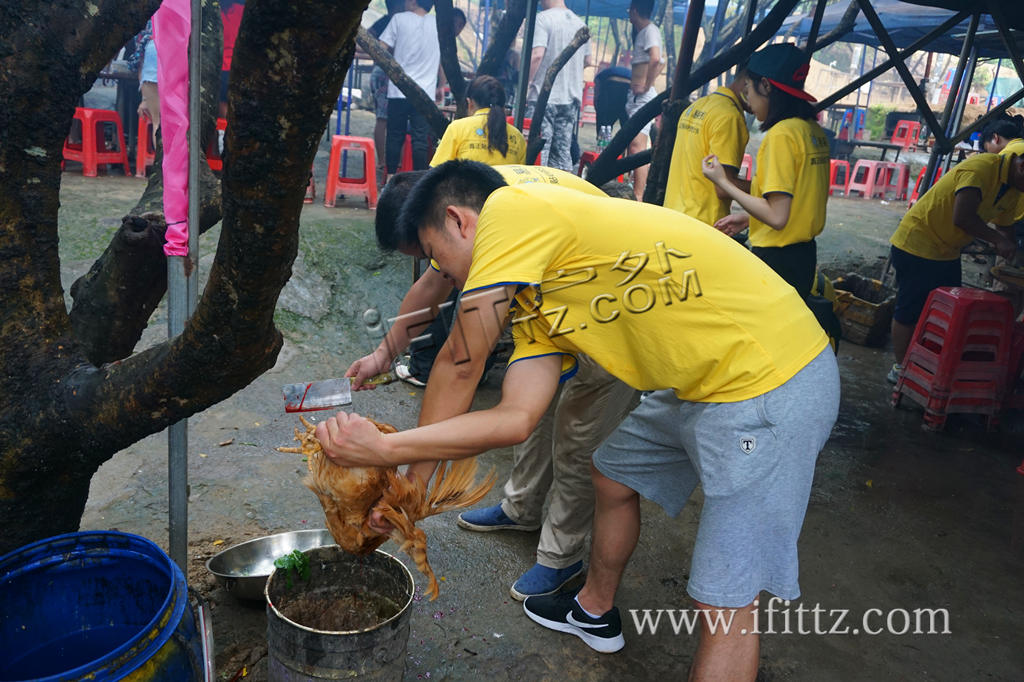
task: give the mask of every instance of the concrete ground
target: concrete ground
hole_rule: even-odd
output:
[[[833,436],[821,454],[800,545],[802,598],[796,604],[776,604],[770,633],[762,636],[761,677],[767,680],[1020,680],[1024,664],[1019,627],[1024,601],[1024,477],[1014,472],[1023,454],[1019,415],[1004,419],[1001,430],[991,433],[972,418],[953,418],[944,433],[924,433],[917,407],[891,408],[886,374],[892,351],[843,343],[838,351],[844,398]],[[306,467],[299,456],[276,453],[274,447],[289,444],[297,419],[282,412],[281,384],[341,375],[349,363],[377,343],[360,314],[372,306],[392,316],[410,277],[407,259],[378,253],[372,241],[372,214],[354,204],[327,210],[321,204],[327,152],[323,145],[317,160],[318,201],[303,208],[300,257],[276,315],[287,341],[276,366],[243,390],[190,420],[189,581],[212,603],[218,680],[266,680],[266,621],[262,604],[241,603],[214,583],[203,564],[208,557],[236,543],[266,534],[324,526],[316,498],[300,482]],[[673,630],[666,613],[656,633],[637,631],[631,612],[685,609],[690,556],[702,502],[699,491],[677,520],[644,502],[642,535],[616,601],[624,616],[626,648],[613,656],[594,653],[574,637],[549,632],[527,620],[507,589],[533,562],[538,533],[499,532],[480,535],[458,529],[451,514],[424,520],[432,565],[442,582],[435,602],[419,598],[425,582],[413,567],[417,588],[404,679],[613,680],[681,679],[691,663],[696,637]],[[119,529],[167,544],[166,435],[156,434],[115,455],[95,476],[81,529]],[[88,267],[142,189],[142,181],[113,175],[84,179],[72,169],[63,174],[61,252],[65,290]],[[818,245],[823,268],[832,276],[854,269],[877,275],[903,206],[833,198],[828,226]],[[414,427],[422,391],[398,382],[355,397],[353,409],[404,428]],[[496,468],[503,483],[512,463],[508,449],[481,455],[482,469]],[[477,396],[478,408],[497,401],[501,371],[492,372]],[[165,311],[161,306],[139,348],[165,338]],[[372,118],[359,110],[353,114],[353,133],[368,135]],[[216,228],[202,238],[204,271],[216,245]],[[482,504],[500,500],[500,483]],[[583,143],[594,140],[588,125]]]

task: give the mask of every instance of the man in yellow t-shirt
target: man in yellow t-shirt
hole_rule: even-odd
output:
[[[513,466],[504,488],[504,498],[496,505],[464,512],[457,517],[460,527],[474,531],[510,530],[531,531],[541,529],[534,566],[513,583],[509,593],[520,601],[529,596],[554,592],[580,575],[592,521],[593,487],[590,477],[591,454],[637,403],[639,393],[581,354],[579,373],[562,387],[538,426],[513,452]],[[450,281],[433,264],[408,292],[389,333],[374,352],[353,363],[346,372],[358,386],[361,380],[387,370],[393,358],[409,346],[411,358],[409,365],[396,364],[395,372],[408,382],[423,386],[436,363],[443,369],[454,360],[450,354],[438,353],[448,336],[458,298]],[[377,235],[382,248],[415,253],[396,233],[397,212],[423,171],[395,175],[379,199],[377,214]],[[508,185],[548,184],[566,187],[589,196],[605,197],[599,188],[572,174],[548,167],[506,165],[494,167]]]
[[[891,239],[891,262],[896,274],[898,289],[892,324],[892,338],[896,361],[887,378],[895,384],[917,322],[929,293],[936,287],[961,285],[961,249],[976,238],[992,243],[1001,257],[1011,259],[1016,249],[1013,241],[989,224],[1003,227],[1012,225],[1024,206],[1024,157],[984,153],[972,156],[955,166],[930,188],[904,216]]]
[[[729,214],[731,201],[729,195],[704,176],[702,171],[703,159],[714,153],[725,168],[729,180],[749,193],[749,181],[739,180],[739,172],[749,137],[744,113],[748,108],[742,96],[746,83],[746,71],[741,70],[729,85],[695,101],[685,109],[679,119],[666,188],[664,206],[681,212],[710,225]]]
[[[797,545],[816,460],[838,413],[838,369],[824,333],[797,293],[760,260],[730,238],[689,217],[660,207],[586,195],[548,184],[508,186],[492,168],[469,162],[449,162],[430,171],[414,188],[403,211],[402,230],[465,292],[459,309],[460,331],[448,340],[463,366],[431,374],[424,398],[421,428],[384,436],[362,417],[339,412],[316,431],[330,458],[343,466],[393,464],[462,458],[524,440],[544,412],[561,378],[573,373],[581,352],[636,389],[652,391],[594,454],[595,514],[591,558],[585,586],[579,592],[528,598],[523,605],[528,617],[546,627],[576,635],[597,651],[613,652],[625,645],[614,596],[640,532],[639,495],[656,501],[671,515],[678,514],[699,482],[706,495],[687,588],[699,607],[733,619],[732,631],[702,631],[692,673],[699,676],[717,669],[720,679],[751,679],[756,675],[758,652],[753,603],[762,589],[789,600],[799,596]],[[505,376],[500,404],[490,409],[466,413],[486,354],[510,320],[516,347]]]

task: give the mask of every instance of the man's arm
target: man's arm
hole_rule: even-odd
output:
[[[558,386],[562,358],[558,355],[547,355],[518,361],[507,370],[503,384],[501,401],[493,408],[455,416],[444,421],[392,434],[383,435],[369,422],[358,415],[341,412],[318,425],[316,433],[330,459],[339,466],[391,466],[421,462],[426,458],[435,461],[461,459],[498,447],[505,447],[519,443],[526,439],[544,414]]]
[[[654,82],[663,67],[661,60],[661,48],[658,46],[653,46],[647,50],[650,60],[647,65],[647,70],[644,88],[642,92],[646,92],[654,86]]]
[[[542,46],[532,48],[528,83],[532,83],[543,60],[546,53],[546,47]]]
[[[398,315],[385,337],[373,352],[353,362],[346,371],[345,376],[354,378],[353,388],[358,390],[362,381],[387,370],[393,359],[407,347],[419,331],[424,330],[437,315],[437,307],[444,303],[453,288],[451,283],[438,271],[433,268],[429,268],[410,288],[400,304]]]
[[[425,391],[418,421],[419,426],[430,425],[467,412],[470,407],[485,366],[486,361],[503,332],[511,301],[515,293],[515,285],[473,291],[462,297],[451,333],[435,359]],[[423,481],[429,481],[436,467],[433,461],[422,461],[409,467],[408,476],[418,475]]]
[[[992,244],[996,248],[999,255],[1009,259],[1013,257],[1015,250],[1015,245],[1013,241],[997,230],[992,228],[979,216],[978,211],[982,198],[982,191],[977,188],[969,187],[957,191],[954,198],[953,217],[954,225],[973,237],[981,239]]]

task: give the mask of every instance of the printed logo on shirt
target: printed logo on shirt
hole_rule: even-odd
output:
[[[752,436],[747,436],[745,437],[741,437],[739,444],[741,451],[747,454],[751,454],[756,448],[756,438]]]

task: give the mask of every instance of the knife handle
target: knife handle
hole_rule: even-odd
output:
[[[375,385],[373,386],[385,385],[393,382],[397,379],[392,372],[386,372],[363,380],[361,385]]]

